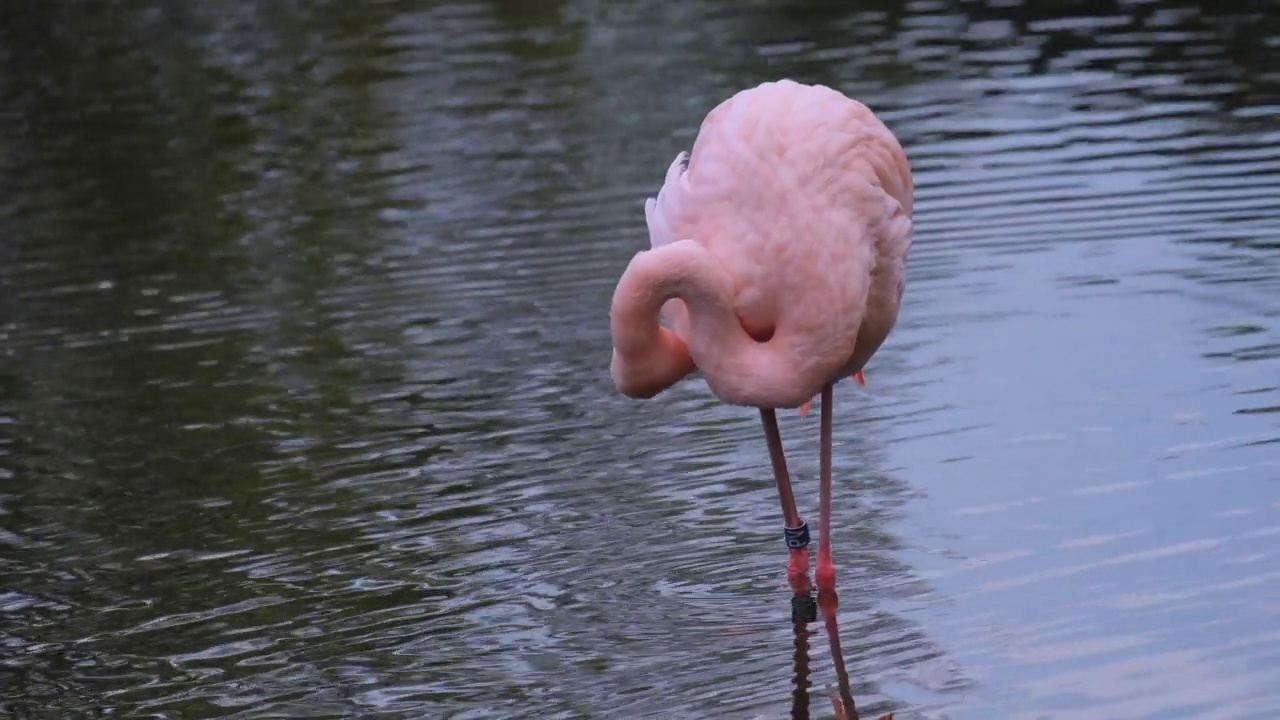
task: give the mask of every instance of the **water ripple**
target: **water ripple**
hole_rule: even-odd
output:
[[[1173,0],[1112,8],[913,2],[856,10],[823,4],[491,2],[320,4],[211,13],[110,2],[95,12],[57,1],[1,24],[6,49],[0,213],[0,478],[0,602],[4,708],[153,717],[780,717],[789,703],[792,647],[775,495],[755,414],[719,404],[695,381],[646,404],[618,398],[608,378],[607,300],[629,256],[647,244],[641,206],[707,110],[732,90],[782,75],[834,85],[869,103],[904,141],[917,176],[917,236],[900,328],[868,369],[868,389],[841,388],[837,400],[836,554],[841,580],[841,633],[863,713],[894,710],[898,717],[1264,717],[1280,701],[1274,625],[1280,428],[1280,260],[1274,198],[1280,186],[1279,16]],[[816,419],[784,414],[783,434],[806,512],[815,505]],[[834,679],[822,634],[812,637],[814,706]]]

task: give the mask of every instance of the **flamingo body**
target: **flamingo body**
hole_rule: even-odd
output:
[[[682,152],[671,165],[657,198],[645,202],[651,249],[637,254],[620,280],[610,313],[615,352],[610,372],[619,391],[634,397],[652,397],[694,370],[700,371],[715,394],[727,403],[765,408],[800,407],[822,391],[823,387],[860,370],[885,340],[895,323],[905,283],[904,266],[912,235],[913,184],[905,153],[891,132],[866,106],[830,88],[782,80],[737,93],[711,111],[702,124],[689,158]],[[657,307],[671,329],[657,327]]]

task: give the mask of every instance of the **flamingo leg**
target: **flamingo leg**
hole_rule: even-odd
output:
[[[809,560],[808,542],[809,536],[807,525],[800,516],[796,504],[786,463],[774,408],[760,408],[762,424],[778,491],[784,522],[784,537],[789,548],[788,582],[797,596],[807,596],[811,588],[808,574]]]
[[[837,619],[838,597],[835,587],[835,571],[831,555],[832,539],[831,527],[833,400],[833,385],[826,385],[821,394],[819,504],[819,523],[820,541],[815,572],[815,577],[818,587],[818,606],[823,618],[839,686],[839,696],[832,698],[838,720],[859,720],[841,648]]]
[[[819,589],[834,592],[835,588],[835,570],[832,559],[831,518],[832,472],[832,425],[833,385],[828,384],[823,388],[821,396],[819,510],[819,523],[820,543],[817,556],[815,576]]]
[[[823,617],[838,683],[838,692],[830,695],[837,720],[859,720],[841,647],[837,616],[838,596],[835,587],[835,570],[831,556],[832,452],[833,417],[833,385],[826,385],[821,392],[819,519],[820,543],[815,577],[818,585],[817,608]],[[786,469],[774,411],[761,409],[761,413],[787,527],[796,527],[803,523],[798,514]],[[798,554],[803,551],[804,588],[792,583],[797,595],[805,595],[804,601],[812,603],[808,596],[807,571],[808,549],[793,549],[789,580]],[[799,687],[801,675],[799,661],[801,624],[794,604],[802,599],[798,596],[793,602],[793,620],[796,624],[797,682]],[[807,717],[807,699],[802,712],[799,697],[802,693],[798,686],[792,717]],[[860,371],[854,379],[862,382]],[[892,720],[891,714],[880,720]]]

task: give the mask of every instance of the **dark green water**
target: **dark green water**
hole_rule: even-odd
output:
[[[627,259],[647,244],[642,205],[709,109],[736,90],[782,76],[832,85],[870,104],[905,144],[918,180],[917,233],[901,325],[868,369],[869,387],[838,389],[835,466],[843,641],[862,708],[908,718],[1269,719],[1280,712],[1280,59],[1280,9],[1269,3],[1119,2],[615,2],[597,1],[179,3],[16,1],[0,8],[0,707],[17,717],[240,718],[778,718],[790,712],[792,639],[777,502],[755,412],[719,405],[698,380],[645,404],[618,397],[608,377],[607,301]],[[815,509],[817,417],[782,419],[804,512]],[[833,676],[821,632],[813,635],[815,718]]]

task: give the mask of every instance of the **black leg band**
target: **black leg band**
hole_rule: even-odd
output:
[[[810,535],[807,523],[802,522],[800,526],[796,528],[790,528],[784,527],[784,539],[785,543],[789,549],[796,549],[806,547],[810,544]]]

